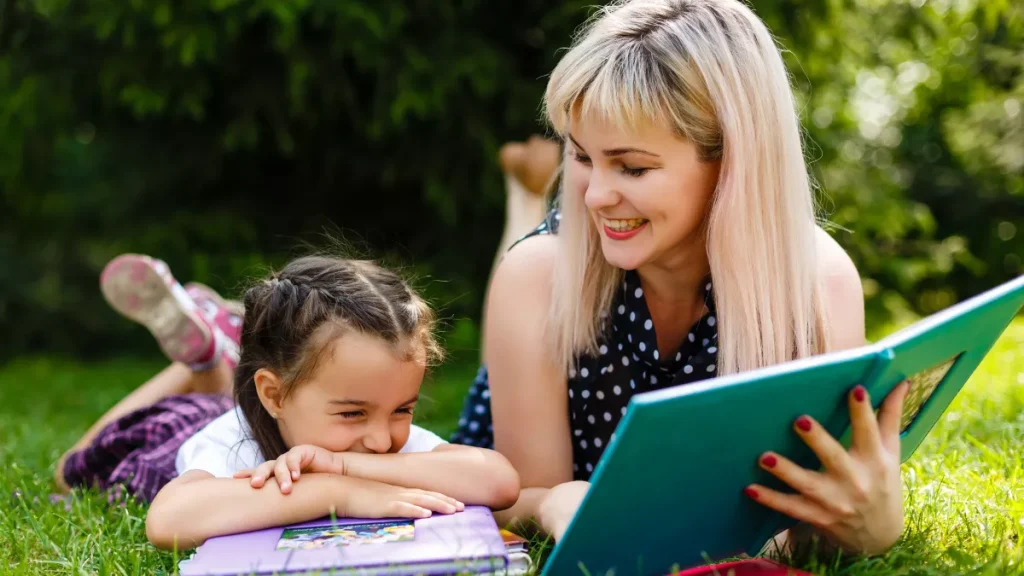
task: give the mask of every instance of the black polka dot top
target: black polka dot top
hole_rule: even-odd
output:
[[[573,446],[574,479],[588,480],[607,445],[610,441],[632,395],[715,377],[718,338],[712,286],[709,278],[704,287],[706,312],[691,328],[679,349],[667,357],[660,357],[654,329],[637,272],[627,271],[611,309],[605,315],[607,323],[599,342],[598,354],[578,357],[568,375],[569,415]],[[456,443],[492,448],[493,440],[487,372],[482,366],[467,395],[457,430],[450,440]],[[557,232],[560,215],[555,210],[527,237]]]

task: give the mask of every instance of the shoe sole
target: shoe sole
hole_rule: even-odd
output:
[[[118,313],[146,327],[156,340],[163,351],[171,360],[187,363],[195,363],[208,350],[213,337],[209,328],[196,312],[188,307],[181,298],[188,298],[179,285],[182,294],[176,294],[149,262],[134,255],[125,255],[116,258],[107,265],[101,276],[101,290],[106,300]]]

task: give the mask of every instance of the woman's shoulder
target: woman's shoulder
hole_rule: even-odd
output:
[[[829,233],[819,226],[816,226],[815,241],[818,277],[824,288],[826,293],[833,296],[844,296],[853,293],[862,297],[862,285],[858,270],[849,255],[835,239]]]
[[[557,232],[561,217],[559,211],[555,209],[548,213],[544,221],[528,234],[514,243],[504,255],[496,270],[495,281],[510,281],[525,280],[529,281],[550,280],[556,259],[558,243]]]
[[[857,269],[851,257],[833,237],[818,225],[815,237],[817,279],[821,288],[828,320],[832,349],[838,350],[863,345],[865,338],[864,299],[862,282]]]
[[[509,294],[505,289],[510,289],[514,295],[529,297],[533,295],[548,294],[550,290],[550,283],[553,278],[558,252],[557,238],[552,235],[538,235],[525,238],[512,247],[504,255],[497,267],[492,282],[492,290]]]

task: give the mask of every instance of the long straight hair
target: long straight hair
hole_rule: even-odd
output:
[[[816,270],[814,203],[792,90],[777,44],[760,19],[740,0],[632,0],[605,6],[585,25],[551,75],[545,95],[545,109],[552,127],[565,137],[571,116],[600,118],[629,131],[650,122],[672,127],[678,136],[695,144],[702,161],[721,160],[719,179],[705,222],[706,240],[714,293],[719,334],[718,372],[723,375],[758,368],[827,351],[825,308]],[[587,214],[581,197],[561,195],[560,260],[553,283],[551,327],[560,362],[569,369],[576,354],[595,352],[604,312],[610,309],[623,273],[602,256],[599,231]]]

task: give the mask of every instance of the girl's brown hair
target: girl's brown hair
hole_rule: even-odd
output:
[[[283,382],[282,394],[286,397],[296,385],[312,375],[328,347],[348,330],[378,337],[398,349],[411,343],[405,353],[411,355],[425,354],[425,361],[429,363],[439,360],[442,354],[433,334],[434,315],[428,304],[414,292],[398,274],[368,261],[324,256],[308,256],[292,261],[282,270],[248,289],[244,297],[245,312],[241,342],[241,356],[234,382],[234,397],[244,416],[262,456],[266,459],[275,459],[288,450],[276,422],[263,406],[257,393],[254,378],[257,370],[266,369],[275,373]]]

